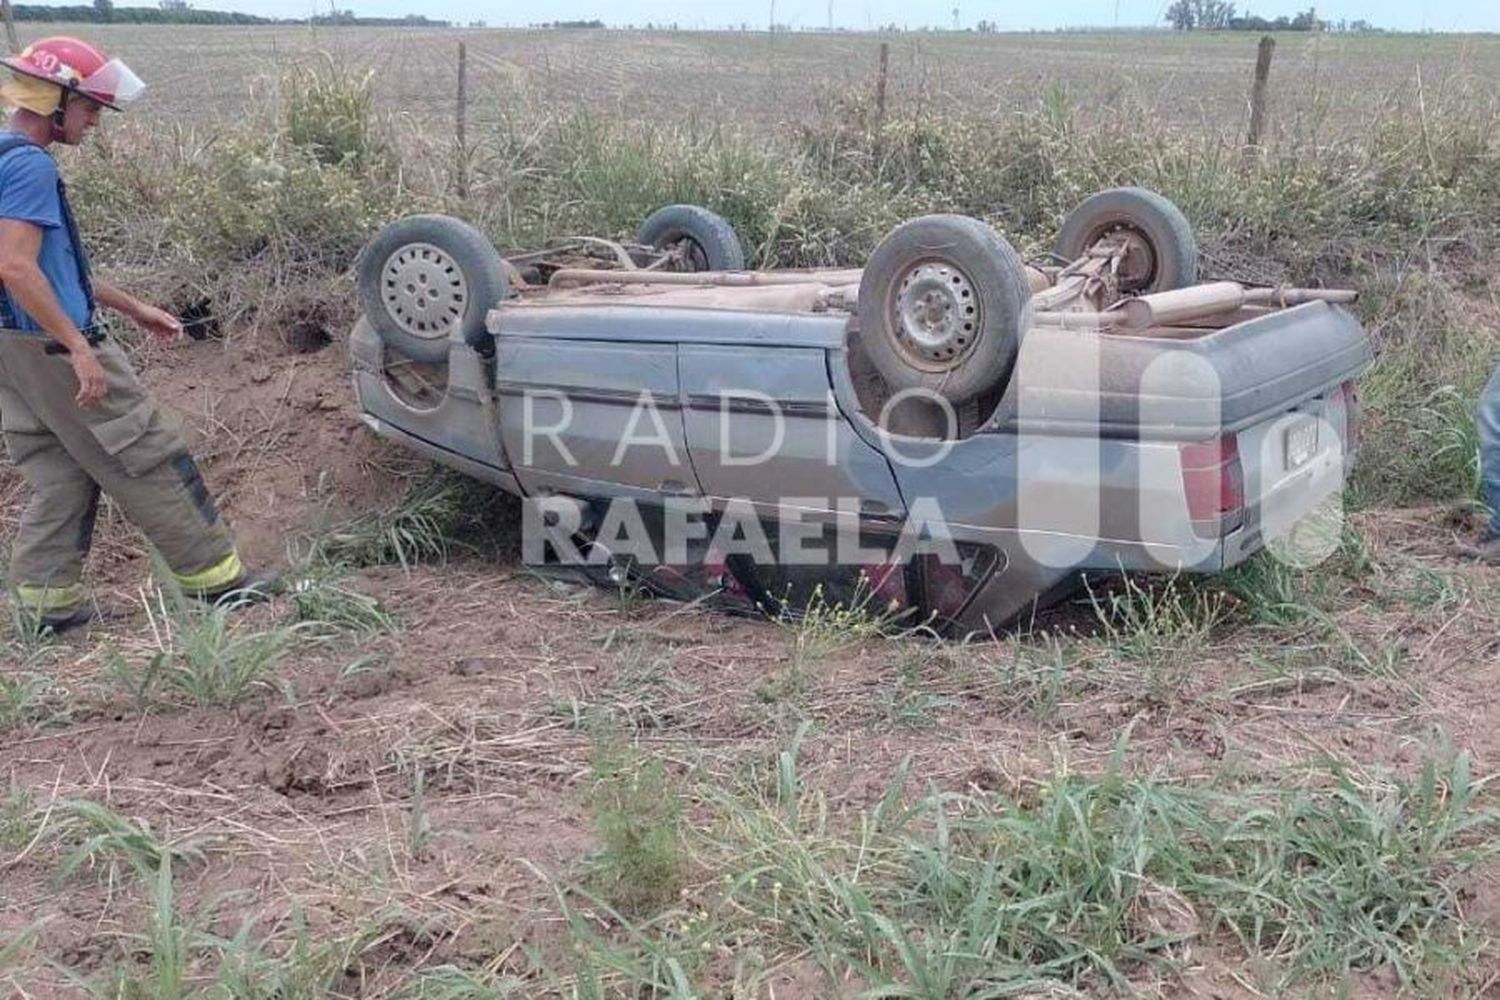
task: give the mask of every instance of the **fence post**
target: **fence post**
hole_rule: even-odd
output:
[[[468,194],[466,127],[467,98],[466,89],[466,44],[461,40],[458,46],[456,114],[455,129],[456,136],[455,189],[459,199],[466,199]]]
[[[19,53],[21,47],[18,38],[15,26],[12,8],[9,0],[0,0],[0,16],[3,16],[9,52],[13,54]]]
[[[875,126],[877,135],[882,129],[886,111],[888,70],[889,62],[889,43],[882,41],[879,50],[879,64],[876,91],[876,109]]]
[[[1247,150],[1257,149],[1261,144],[1265,120],[1265,106],[1267,85],[1275,42],[1272,36],[1264,35],[1259,42],[1257,61],[1255,67],[1250,102],[1251,106],[1249,126],[1246,144]]]

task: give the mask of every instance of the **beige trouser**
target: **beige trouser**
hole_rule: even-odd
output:
[[[8,580],[25,610],[55,615],[79,608],[89,597],[82,581],[84,559],[89,551],[101,489],[146,534],[187,591],[215,591],[238,580],[243,573],[230,536],[180,434],[136,376],[119,345],[104,339],[94,350],[107,375],[107,392],[99,404],[85,410],[76,403],[77,382],[67,353],[48,353],[49,338],[0,330],[0,425],[11,459],[34,491],[18,525]]]

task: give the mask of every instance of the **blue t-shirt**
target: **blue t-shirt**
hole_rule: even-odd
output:
[[[58,167],[52,156],[39,146],[29,144],[0,156],[0,219],[15,219],[35,225],[44,231],[37,261],[65,312],[81,330],[89,321],[87,295],[79,277],[79,268],[63,217],[58,188]],[[42,332],[42,328],[12,300],[10,306],[16,329]]]

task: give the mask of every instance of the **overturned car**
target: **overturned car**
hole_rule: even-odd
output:
[[[591,239],[505,259],[473,228],[444,216],[416,216],[388,225],[360,255],[360,318],[350,339],[354,385],[367,426],[406,447],[525,498],[524,546],[528,561],[568,563],[677,597],[792,614],[810,601],[861,602],[949,633],[991,632],[1069,593],[1088,572],[1152,571],[1217,573],[1270,544],[1303,538],[1296,554],[1317,556],[1308,516],[1335,508],[1358,442],[1355,379],[1372,359],[1367,335],[1345,308],[1353,292],[1197,281],[1197,244],[1182,213],[1155,192],[1125,187],[1093,195],[1066,218],[1051,258],[1027,264],[1003,237],[975,218],[919,217],[892,230],[861,269],[747,271],[732,227],[705,209],[675,205],[654,215],[631,245]]]

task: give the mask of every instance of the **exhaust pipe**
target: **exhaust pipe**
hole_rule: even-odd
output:
[[[1216,282],[1207,284],[1147,295],[1123,301],[1116,308],[1125,315],[1123,326],[1134,329],[1171,325],[1193,318],[1239,310],[1245,305],[1246,295],[1242,286],[1234,282]]]
[[[836,286],[858,283],[863,269],[845,269],[803,272],[696,272],[626,271],[576,268],[564,268],[557,271],[550,277],[548,285],[555,288],[593,284],[647,284],[701,287],[752,287],[818,284]]]

